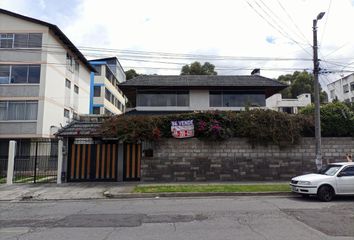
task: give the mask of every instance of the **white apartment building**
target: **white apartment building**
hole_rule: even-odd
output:
[[[294,114],[298,113],[300,108],[305,107],[310,104],[311,104],[311,94],[309,93],[305,93],[300,95],[295,99],[283,99],[281,94],[279,93],[273,95],[266,99],[266,108],[274,110],[280,112],[285,112],[289,113]]]
[[[90,60],[90,64],[95,68],[96,72],[91,72],[91,87],[92,87],[90,99],[90,114],[108,115],[112,115],[121,114],[125,112],[126,98],[120,89],[119,90],[118,84],[126,81],[125,73],[117,58],[115,56],[110,58],[104,58],[100,59]]]
[[[327,85],[330,94],[329,95],[329,101],[332,101],[336,99],[343,102],[354,102],[354,74],[349,74],[351,75],[346,76]]]
[[[79,114],[88,114],[90,99],[90,73],[95,70],[81,53],[57,26],[52,24],[4,10],[0,8],[0,139],[4,142],[9,139],[51,138],[57,129],[65,125]]]

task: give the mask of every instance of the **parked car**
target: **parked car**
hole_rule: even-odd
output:
[[[304,196],[316,195],[322,201],[331,201],[335,195],[354,195],[354,162],[342,162],[336,163],[329,164],[320,170],[319,173],[313,173],[299,176],[292,178],[290,184],[292,192],[300,194]]]

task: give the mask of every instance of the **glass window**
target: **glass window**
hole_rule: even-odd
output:
[[[346,84],[344,85],[343,86],[343,92],[345,93],[349,92],[349,86],[350,85]]]
[[[11,83],[27,83],[28,71],[28,66],[24,65],[13,65],[11,71]]]
[[[351,87],[351,91],[354,91],[354,82],[353,82],[349,85],[351,86],[350,89]]]
[[[64,117],[69,118],[70,116],[70,111],[68,109],[64,109]]]
[[[27,48],[28,46],[28,34],[26,33],[24,34],[15,34],[14,39],[14,48]]]
[[[343,174],[343,176],[354,176],[354,167],[350,166],[351,167],[348,167],[341,171],[341,174]]]
[[[0,34],[0,48],[12,48],[13,46],[14,34],[10,33],[3,33],[5,34]]]
[[[189,92],[187,91],[161,91],[157,92],[153,91],[142,91],[138,93],[137,101],[138,99],[138,106],[189,106]]]
[[[100,107],[93,107],[93,114],[100,114]]]
[[[220,91],[210,91],[209,101],[210,103],[210,107],[218,107],[222,106],[222,92]]]
[[[38,102],[33,102],[27,101],[26,104],[26,120],[36,120],[37,118],[38,106]]]
[[[77,61],[75,61],[75,72],[77,72],[78,74],[79,70],[79,62]]]
[[[70,80],[66,79],[65,84],[66,87],[70,89],[71,88],[71,84]]]
[[[26,112],[26,106],[25,102],[13,101],[9,101],[8,108],[8,120],[29,120],[25,118]]]
[[[42,34],[40,33],[29,33],[28,43],[28,47],[31,48],[41,48],[42,44]]]
[[[93,74],[98,76],[101,75],[101,65],[93,65],[93,66],[96,71],[96,72]]]
[[[7,84],[9,83],[10,75],[10,65],[0,65],[0,84]]]
[[[99,86],[94,86],[94,97],[100,97],[101,95],[101,87]]]
[[[0,120],[7,120],[7,102],[5,101],[0,101]]]
[[[249,93],[245,92],[229,91],[210,91],[210,106],[213,107],[235,107],[256,106],[265,106],[265,95],[262,93]]]
[[[74,85],[74,92],[78,94],[79,92],[79,87],[76,85]]]
[[[29,68],[28,79],[28,83],[39,83],[40,81],[40,65],[30,65]]]

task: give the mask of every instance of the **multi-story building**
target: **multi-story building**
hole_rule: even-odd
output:
[[[291,114],[295,114],[299,112],[299,108],[300,109],[307,106],[307,105],[311,104],[311,94],[309,93],[305,93],[300,95],[295,99],[283,99],[281,94],[279,93],[278,93],[266,99],[266,107],[273,110],[280,112],[286,112]]]
[[[126,79],[124,71],[117,58],[116,57],[106,58],[100,59],[90,60],[90,64],[97,70],[91,73],[91,87],[92,85],[90,100],[90,114],[99,114],[112,115],[124,113],[125,109],[126,99],[121,90],[119,89],[118,84],[124,82]]]
[[[341,78],[327,85],[330,94],[329,95],[329,101],[337,100],[345,102],[354,102],[354,73],[349,75]]]
[[[90,74],[94,69],[82,54],[57,26],[52,24],[2,9],[0,9],[0,139],[3,146],[10,139],[51,138],[57,129],[65,125],[79,114],[88,114],[90,98]]]

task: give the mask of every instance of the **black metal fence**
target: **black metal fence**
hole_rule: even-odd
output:
[[[14,166],[14,170],[13,183],[41,183],[56,182],[57,178],[58,144],[58,140],[48,139],[41,139],[39,140],[27,140],[17,141],[16,148],[16,152]]]

